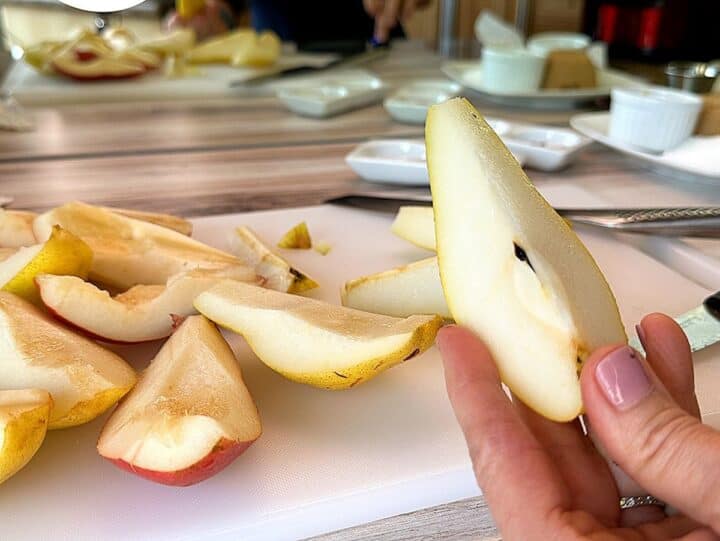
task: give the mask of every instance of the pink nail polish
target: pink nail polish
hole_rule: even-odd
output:
[[[652,386],[641,362],[638,353],[628,346],[624,346],[613,351],[597,364],[595,373],[596,379],[609,402],[621,411],[627,410],[635,405],[648,395]]]

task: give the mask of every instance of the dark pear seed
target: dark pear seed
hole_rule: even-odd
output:
[[[514,249],[515,257],[519,260],[527,263],[530,268],[534,271],[534,267],[530,261],[525,250],[516,243],[512,243],[514,244]]]

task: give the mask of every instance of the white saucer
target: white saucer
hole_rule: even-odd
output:
[[[460,94],[462,88],[459,84],[443,79],[424,79],[414,81],[400,87],[384,101],[384,107],[392,118],[400,122],[412,124],[424,124],[428,109],[432,105],[440,103]]]
[[[290,110],[300,115],[322,118],[328,117],[376,103],[381,101],[386,91],[386,87],[380,79],[363,70],[352,70],[329,73],[323,76],[308,78],[296,84],[289,84],[278,89],[277,96]]]
[[[592,88],[574,89],[541,89],[520,93],[500,93],[486,90],[483,85],[480,59],[473,61],[451,61],[443,64],[442,71],[449,77],[463,86],[480,94],[488,100],[511,106],[518,106],[534,108],[570,108],[581,103],[609,97],[612,87],[631,87],[644,86],[644,82],[619,70],[601,69],[596,69],[598,86]]]
[[[605,112],[574,115],[569,122],[574,129],[598,142],[634,158],[635,160],[660,173],[679,180],[699,181],[720,184],[720,136],[692,136],[678,147],[660,154],[647,153],[621,142],[611,139],[608,134],[609,130],[610,114]]]

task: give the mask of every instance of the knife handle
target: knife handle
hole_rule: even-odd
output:
[[[714,238],[720,238],[720,207],[698,207],[692,208],[624,209],[620,210],[608,209],[565,210],[560,213],[572,221],[614,229],[618,231],[675,236],[684,236]]]

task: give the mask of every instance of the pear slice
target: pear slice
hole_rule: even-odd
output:
[[[138,384],[112,415],[103,429],[97,445],[99,454],[122,468],[152,481],[171,485],[186,486],[206,479],[224,468],[251,445],[261,435],[261,424],[255,404],[243,381],[240,368],[229,346],[215,326],[202,316],[191,316],[184,321],[163,347],[142,376]]]
[[[238,67],[246,66],[249,67],[264,67],[269,66],[275,63],[281,54],[282,43],[275,33],[270,31],[265,31],[256,36],[241,43],[231,58],[231,65]]]
[[[341,292],[342,305],[355,309],[397,317],[407,317],[414,314],[436,314],[448,319],[452,317],[446,303],[440,279],[437,258],[432,257],[397,268],[352,280],[345,284]]]
[[[33,230],[33,223],[39,214],[28,211],[0,209],[0,247],[8,248],[27,247],[37,243]],[[127,209],[107,207],[99,207],[131,218],[163,226],[188,236],[192,235],[192,223],[182,218],[167,214],[146,212]]]
[[[612,291],[592,257],[577,236],[536,190],[506,146],[466,99],[454,99],[430,108],[426,125],[426,150],[433,200],[440,275],[450,311],[457,322],[470,328],[484,340],[493,354],[503,380],[520,399],[537,412],[555,421],[569,421],[582,412],[582,403],[578,376],[581,364],[590,352],[603,345],[626,342],[626,336]]]
[[[99,207],[101,208],[129,218],[154,224],[176,231],[186,236],[191,236],[193,228],[192,223],[180,217],[168,214],[141,211],[114,207]]]
[[[27,247],[36,244],[36,240],[33,231],[33,224],[36,214],[31,212],[8,210],[0,208],[0,246],[6,248],[12,248]]]
[[[61,326],[31,304],[10,293],[0,292],[0,381],[4,389],[22,389],[33,388],[46,389],[52,396],[54,404],[49,421],[49,429],[70,427],[90,421],[108,409],[132,388],[136,379],[135,372],[123,359],[86,338],[77,335]]]
[[[396,235],[419,247],[434,251],[435,249],[435,230],[433,218],[433,211],[432,207],[426,206],[404,206],[399,209],[395,219],[391,227],[391,231]]]
[[[279,248],[290,249],[310,249],[312,246],[312,242],[306,222],[301,222],[286,232],[277,245]]]
[[[255,273],[264,280],[262,286],[278,291],[292,293],[298,293],[319,287],[317,283],[306,275],[289,264],[286,260],[270,251],[258,238],[250,228],[242,226],[237,228],[230,240],[231,250],[243,263],[255,269]]]
[[[165,227],[126,217],[104,209],[77,202],[63,205],[37,217],[34,223],[34,232],[38,239],[46,239],[53,224],[58,224],[83,239],[90,247],[95,255],[90,273],[91,280],[122,290],[126,290],[137,284],[162,285],[172,276],[180,272],[198,268],[217,269],[233,265],[242,266],[241,262],[231,255],[211,247]]]
[[[209,39],[187,51],[186,56],[186,60],[191,63],[199,64],[218,63],[230,63],[234,54],[246,43],[255,39],[255,32],[251,29],[241,29],[234,32],[217,37]]]
[[[185,52],[194,46],[196,40],[196,36],[193,29],[186,28],[182,28],[150,41],[139,44],[138,48],[165,56],[181,54]]]
[[[105,341],[123,343],[138,343],[163,338],[173,333],[173,316],[188,316],[196,313],[192,303],[197,295],[224,279],[255,281],[256,277],[253,271],[245,267],[230,266],[224,269],[197,269],[180,273],[168,279],[166,285],[138,285],[125,292],[114,297],[90,283],[73,276],[40,275],[36,280],[43,302],[51,313],[60,319],[78,328],[92,337]]]
[[[291,380],[327,389],[346,389],[368,380],[386,369],[421,353],[431,346],[443,319],[436,316],[414,316],[402,319],[367,313],[300,296],[283,293],[239,282],[225,281],[198,296],[194,304],[198,311],[218,324],[242,335],[260,359],[271,368]]]
[[[47,391],[36,389],[26,389],[24,390],[8,390],[0,391],[0,484],[12,476],[25,466],[37,452],[45,438],[52,405],[51,395]]]
[[[93,254],[88,246],[80,239],[59,227],[54,226],[50,237],[45,243],[21,249],[0,263],[0,282],[2,290],[16,294],[32,302],[39,303],[40,299],[38,290],[34,282],[35,277],[42,273],[51,273],[87,277],[91,266]]]

